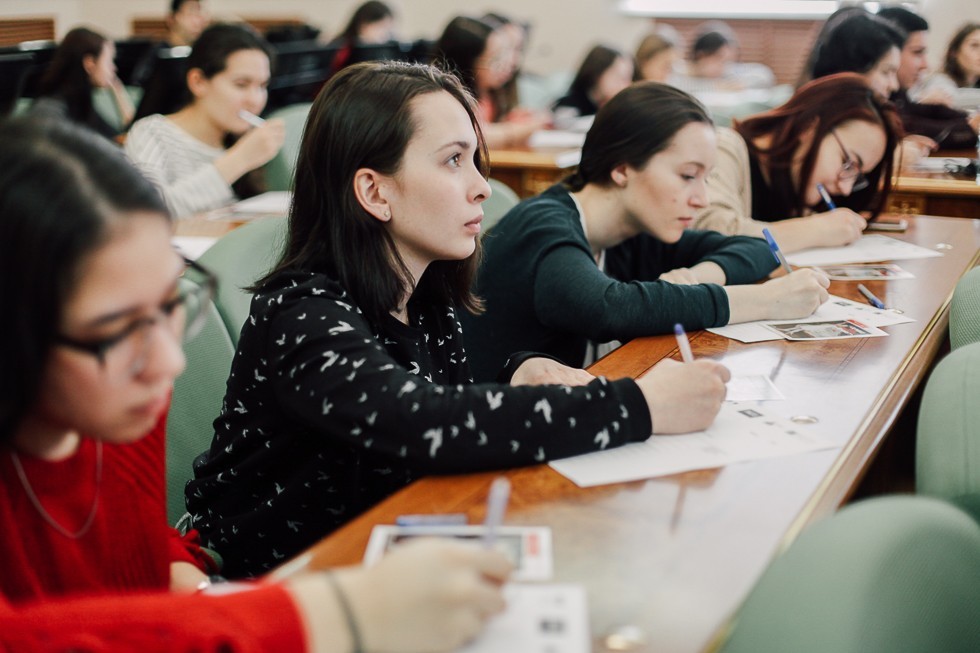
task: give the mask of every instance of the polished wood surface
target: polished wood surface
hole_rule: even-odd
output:
[[[523,199],[539,194],[574,170],[574,168],[559,167],[559,156],[573,148],[544,148],[517,147],[505,149],[490,150],[490,176],[506,184]]]
[[[709,648],[774,555],[810,523],[833,511],[847,499],[914,390],[922,380],[945,338],[949,298],[958,278],[977,263],[980,246],[980,222],[939,218],[911,218],[909,231],[896,237],[945,252],[942,258],[902,261],[901,266],[915,274],[916,279],[864,283],[890,307],[902,309],[917,322],[887,328],[889,337],[811,342],[779,341],[747,345],[704,332],[690,334],[695,355],[720,360],[736,375],[767,374],[787,397],[785,401],[767,402],[766,409],[785,418],[816,417],[818,431],[838,445],[831,450],[583,490],[545,466],[506,471],[514,486],[507,519],[510,524],[549,525],[554,531],[555,581],[582,583],[588,591],[591,629],[596,652],[609,650],[610,637],[626,626],[636,626],[645,637],[628,651],[695,652]],[[316,568],[360,562],[373,524],[393,522],[402,513],[466,512],[472,523],[482,521],[487,492],[494,473],[425,478],[397,493],[329,537],[309,552],[306,563]],[[672,336],[636,339],[594,365],[591,371],[611,377],[637,376],[665,357],[680,359]],[[861,301],[855,282],[834,282],[833,293]]]

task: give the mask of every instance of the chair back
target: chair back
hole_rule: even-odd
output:
[[[208,310],[207,318],[200,333],[184,344],[186,367],[183,373],[176,379],[167,424],[166,466],[167,478],[167,508],[168,522],[175,526],[186,511],[183,488],[193,477],[193,459],[210,447],[214,432],[212,425],[214,419],[219,415],[235,349],[224,322],[213,303]]]
[[[980,268],[974,268],[965,274],[956,285],[951,302],[949,327],[951,346],[954,349],[980,340]]]
[[[512,208],[519,203],[520,199],[516,193],[508,186],[502,182],[492,178],[488,180],[492,191],[490,198],[483,203],[484,219],[482,225],[484,233],[488,231]]]
[[[291,191],[295,169],[306,121],[312,104],[307,102],[288,106],[270,113],[268,119],[276,118],[281,119],[285,122],[285,138],[282,148],[265,166],[264,171],[267,190],[272,191]]]
[[[251,294],[243,290],[269,271],[277,263],[286,241],[288,221],[284,218],[259,219],[235,229],[219,239],[198,258],[198,262],[216,274],[220,282],[215,299],[215,304],[228,333],[233,347],[237,346],[241,328],[248,316],[251,299]]]

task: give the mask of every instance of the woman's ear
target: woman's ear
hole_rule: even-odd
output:
[[[613,168],[610,174],[610,178],[617,187],[622,188],[626,188],[628,181],[627,164],[621,164]]]
[[[364,210],[381,222],[388,222],[391,218],[391,208],[386,198],[385,184],[387,177],[371,169],[361,168],[355,172],[353,183],[355,197]]]
[[[90,79],[97,68],[97,60],[95,56],[91,55],[84,55],[82,58],[82,63],[83,69]]]
[[[198,68],[192,68],[187,72],[186,81],[188,89],[195,98],[201,97],[206,91],[209,81],[204,75],[203,71]]]

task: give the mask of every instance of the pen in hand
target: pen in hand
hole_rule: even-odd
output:
[[[883,302],[865,286],[859,283],[857,286],[858,290],[862,295],[867,300],[869,304],[878,309],[884,309],[886,308]]]
[[[675,336],[683,363],[689,363],[694,361],[693,355],[688,337],[681,324],[678,323],[674,325],[674,330]]]
[[[497,477],[491,485],[487,501],[487,509],[484,524],[484,532],[483,543],[485,548],[492,548],[496,540],[498,530],[502,523],[510,493],[510,482],[505,477]]]
[[[768,228],[763,228],[763,234],[769,246],[770,250],[774,257],[787,274],[793,273],[793,269],[789,264],[772,235]]]
[[[246,110],[242,109],[238,111],[238,116],[243,120],[247,122],[254,127],[259,127],[265,124],[265,120],[260,117],[253,114]]]
[[[838,209],[835,203],[826,189],[823,185],[818,183],[816,186],[817,190],[824,202],[828,209],[832,211]]]

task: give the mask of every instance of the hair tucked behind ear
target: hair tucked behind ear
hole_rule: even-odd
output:
[[[137,212],[158,214],[163,219],[169,219],[168,209],[156,189],[138,173],[117,147],[86,129],[59,121],[19,119],[0,124],[0,260],[0,303],[6,314],[0,322],[0,441],[9,439],[37,399],[44,369],[54,338],[60,327],[63,307],[77,283],[77,272],[84,259],[106,241],[111,224]]]

